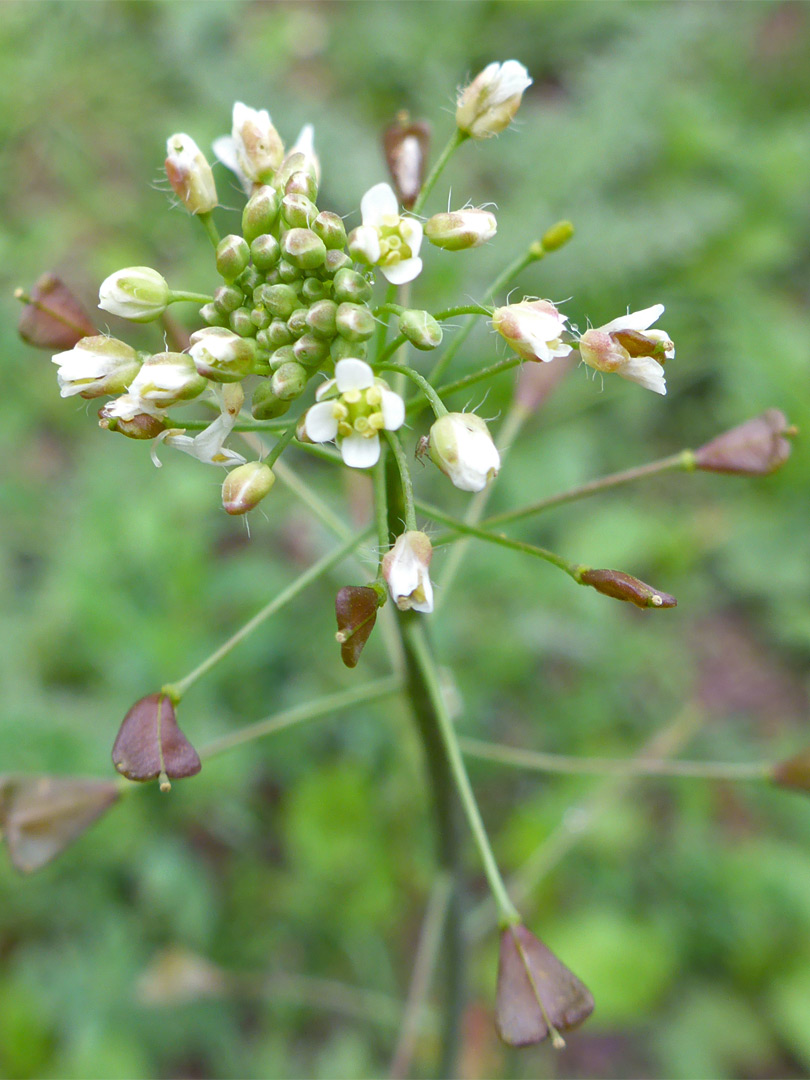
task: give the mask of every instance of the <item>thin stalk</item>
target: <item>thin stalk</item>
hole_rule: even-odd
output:
[[[397,434],[386,430],[385,435],[395,460],[399,476],[404,506],[404,523],[407,531],[416,531],[416,519],[412,479],[404,450]]]
[[[386,468],[387,448],[383,446],[380,458],[374,468],[373,477],[375,513],[380,564],[377,578],[381,577],[382,558],[389,548],[388,515],[386,484]]]
[[[237,423],[232,430],[238,433],[247,432],[270,433],[286,430],[290,423],[289,417],[282,420],[255,422],[246,421]],[[203,430],[209,426],[212,420],[189,420],[166,416],[165,421],[167,428],[182,428],[188,430]]]
[[[521,358],[515,355],[507,357],[495,363],[452,382],[439,387],[437,393],[443,396],[455,393],[461,390],[519,366],[522,362]]]
[[[333,693],[303,704],[286,709],[240,729],[222,736],[204,745],[199,752],[201,759],[208,759],[217,756],[245,743],[274,734],[289,727],[359,705],[382,699],[400,693],[402,689],[402,680],[397,676],[389,676],[354,688]]]
[[[296,432],[296,423],[290,423],[290,425],[278,439],[265,458],[265,464],[272,467],[285,449],[295,436]]]
[[[378,354],[378,359],[374,361],[372,366],[376,367],[385,362],[388,358],[396,353],[402,346],[406,344],[408,339],[401,333]]]
[[[452,719],[446,706],[432,652],[429,647],[421,624],[412,621],[407,628],[406,632],[437,718],[446,754],[462,806],[478,850],[492,895],[498,910],[500,928],[518,924],[521,920],[519,913],[510,899],[496,862],[466,770]]]
[[[380,319],[376,335],[374,353],[379,357],[383,351],[387,335],[388,327],[388,322],[387,315],[395,301],[397,293],[397,285],[389,284],[386,290],[385,296],[383,304],[378,307],[385,318]]]
[[[220,238],[219,233],[213,220],[212,211],[195,215],[203,226],[208,237],[214,248],[216,249],[220,242]]]
[[[694,452],[687,449],[674,455],[657,461],[618,472],[586,483],[569,490],[540,500],[525,507],[495,515],[484,520],[481,526],[488,527],[506,524],[533,516],[550,508],[570,502],[647,477],[671,471],[694,471]]]
[[[212,302],[213,298],[211,295],[187,291],[177,290],[173,290],[169,292],[168,304],[179,302],[193,302],[201,304]]]
[[[418,1036],[423,1024],[423,1016],[438,955],[452,890],[452,882],[447,872],[441,872],[435,880],[428,902],[418,940],[410,985],[403,1013],[401,1027],[389,1071],[390,1080],[402,1080],[408,1075]]]
[[[423,375],[410,366],[391,363],[378,363],[375,370],[384,370],[396,372],[406,376],[414,382],[420,388],[432,407],[434,414],[438,417],[446,415],[448,411],[435,390]]]
[[[183,678],[174,683],[163,686],[163,691],[175,704],[179,702],[191,685],[204,675],[226,656],[254,630],[293,599],[305,588],[319,577],[338,564],[371,534],[371,529],[367,528],[349,539],[338,548],[326,555],[301,575],[275,597],[199,665]]]
[[[636,757],[623,759],[575,756],[533,751],[462,737],[460,744],[464,755],[533,771],[567,774],[588,774],[635,777],[648,776],[673,777],[734,781],[771,781],[774,766],[769,762],[744,763],[649,759]]]
[[[412,215],[419,215],[426,200],[455,151],[470,137],[456,128],[441,153],[425,181],[411,210]]]

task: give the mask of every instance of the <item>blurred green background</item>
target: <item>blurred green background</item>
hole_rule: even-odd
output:
[[[678,351],[663,399],[619,379],[593,380],[575,369],[526,428],[492,494],[493,511],[513,507],[601,474],[693,446],[772,405],[810,431],[810,185],[810,7],[793,3],[5,3],[0,31],[2,334],[0,581],[2,608],[0,770],[110,775],[109,746],[130,702],[184,673],[333,541],[280,483],[246,530],[219,510],[219,474],[168,450],[155,471],[144,446],[98,430],[93,403],[59,399],[50,357],[19,342],[11,290],[55,269],[93,309],[98,282],[122,265],[155,265],[177,286],[206,290],[216,282],[206,238],[169,202],[161,172],[166,136],[186,130],[204,147],[229,127],[233,100],[268,109],[285,140],[312,120],[324,170],[319,206],[350,214],[369,185],[387,179],[378,134],[401,107],[431,121],[437,148],[451,132],[454,88],[493,59],[519,58],[535,78],[512,131],[458,153],[427,207],[496,202],[500,232],[493,244],[464,256],[430,250],[413,299],[433,310],[474,297],[527,242],[561,216],[575,221],[576,240],[520,278],[519,292],[554,298],[581,328],[660,301]],[[386,1073],[433,869],[433,835],[419,746],[404,710],[370,706],[291,730],[218,759],[164,798],[152,787],[125,801],[57,862],[26,879],[0,860],[0,1074],[9,1077],[369,1077]],[[807,744],[807,667],[810,656],[810,457],[801,436],[785,469],[766,480],[674,475],[557,510],[513,532],[590,564],[619,567],[677,595],[680,606],[666,615],[630,610],[529,559],[474,544],[434,624],[440,661],[456,672],[464,734],[569,754],[630,755],[691,703],[703,720],[683,755],[744,762],[788,755]],[[505,1050],[491,1025],[497,946],[491,934],[471,947],[461,1075],[468,1077],[797,1077],[810,1075],[810,801],[758,785],[645,779],[599,809],[522,904],[528,922],[594,990],[598,1009],[565,1052]],[[354,673],[342,667],[333,639],[335,587],[364,578],[356,567],[314,586],[187,695],[180,721],[197,744],[276,710],[388,671],[379,632]],[[471,762],[471,774],[504,871],[517,872],[560,828],[574,830],[601,779],[522,774],[495,763]],[[228,991],[211,1001],[147,1003],[142,974],[164,948],[181,946],[234,976]],[[286,456],[347,521],[366,504],[363,484],[293,450]],[[460,515],[468,500],[430,467],[417,475],[423,496]],[[505,354],[484,326],[457,360],[458,375]],[[470,397],[492,419],[507,409],[513,379]],[[437,1045],[429,1027],[414,1060],[414,1075],[434,1076]],[[132,331],[111,317],[111,332],[157,350],[157,330]],[[478,861],[469,851],[470,906],[487,897]],[[358,1002],[346,989],[324,1004],[322,979],[374,993]],[[237,208],[242,200],[222,168],[216,170],[222,201]],[[220,210],[223,231],[238,219]]]

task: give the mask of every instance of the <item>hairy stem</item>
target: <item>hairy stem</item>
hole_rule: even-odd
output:
[[[400,373],[410,379],[420,388],[432,407],[434,414],[438,417],[446,415],[447,411],[438,394],[425,377],[410,366],[384,362],[376,365],[376,370],[386,370]]]
[[[456,128],[451,136],[425,181],[411,210],[412,215],[418,215],[421,211],[424,204],[444,169],[454,153],[470,136]]]

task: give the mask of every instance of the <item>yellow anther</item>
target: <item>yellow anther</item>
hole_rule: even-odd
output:
[[[345,420],[348,416],[349,410],[341,401],[335,401],[332,407],[332,413],[335,419],[339,421]]]
[[[371,428],[376,431],[384,430],[385,424],[382,412],[374,412],[368,418],[368,423]]]
[[[344,392],[341,396],[344,403],[348,405],[355,404],[361,401],[362,398],[361,391],[353,388]]]
[[[345,421],[341,421],[338,425],[338,434],[343,437],[350,436],[353,432],[353,426]]]
[[[365,434],[369,428],[369,419],[364,416],[358,416],[354,421],[354,430],[359,434]]]
[[[367,404],[373,407],[379,406],[382,402],[382,391],[381,387],[375,385],[366,390],[366,400]]]

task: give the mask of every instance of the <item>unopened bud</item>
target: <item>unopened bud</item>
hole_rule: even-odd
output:
[[[76,395],[89,399],[101,396],[122,393],[136,376],[141,366],[141,360],[135,350],[125,343],[114,338],[99,335],[81,339],[72,349],[58,353],[52,357],[52,362],[58,365],[57,375],[61,398]]]
[[[214,326],[223,327],[227,325],[227,315],[217,308],[215,303],[211,302],[204,305],[200,308],[200,314],[204,321],[210,326]]]
[[[338,306],[333,300],[323,299],[311,305],[307,311],[306,318],[307,325],[316,336],[331,340],[337,331],[336,326],[336,317]]]
[[[338,270],[334,277],[333,284],[333,298],[338,303],[348,302],[362,304],[370,300],[373,292],[371,284],[362,274],[348,268]]]
[[[271,185],[264,185],[255,191],[244,207],[242,217],[242,230],[244,238],[249,244],[258,236],[270,232],[278,217],[280,202],[279,192]]]
[[[209,213],[218,205],[218,199],[214,178],[210,166],[194,140],[186,134],[179,133],[171,136],[167,141],[167,157],[165,163],[166,175],[174,191],[189,212],[193,214]]]
[[[327,278],[323,280],[316,276],[317,271],[305,278],[301,284],[301,297],[303,301],[310,304],[330,297],[332,286],[332,282]]]
[[[170,293],[168,284],[158,272],[148,267],[130,267],[118,271],[106,278],[99,290],[99,308],[121,317],[137,322],[149,322],[161,316],[168,305]]]
[[[398,116],[396,122],[387,128],[383,136],[384,151],[388,167],[399,202],[407,209],[411,209],[415,203],[422,186],[426,170],[430,138],[430,128],[426,123],[419,121],[411,122],[406,112]]]
[[[300,363],[293,361],[283,364],[274,371],[270,383],[273,393],[281,400],[290,401],[300,396],[306,387],[309,377],[305,367]]]
[[[413,610],[425,613],[433,611],[433,590],[429,575],[429,567],[432,556],[432,546],[426,534],[420,531],[410,530],[400,535],[391,549],[382,559],[382,573],[388,585],[392,598],[400,610]]]
[[[268,420],[277,418],[285,414],[290,408],[291,400],[283,400],[274,393],[269,380],[260,383],[253,392],[251,410],[253,417],[258,420]]]
[[[791,452],[789,437],[796,434],[796,429],[790,426],[784,414],[776,409],[770,409],[762,414],[720,435],[694,452],[694,463],[697,468],[720,473],[750,476],[765,475],[773,472],[784,464]]]
[[[137,375],[129,386],[129,393],[157,409],[165,409],[182,401],[193,399],[203,392],[208,385],[207,379],[198,373],[193,359],[189,354],[165,352],[151,356],[144,362]]]
[[[303,194],[286,194],[281,201],[281,213],[284,220],[289,227],[310,229],[319,213],[318,208],[312,200]]]
[[[338,249],[328,249],[324,263],[323,270],[326,274],[334,276],[340,271],[345,268],[350,268],[352,260],[346,252]]]
[[[234,106],[232,136],[237,163],[242,174],[253,183],[266,184],[272,179],[283,158],[283,144],[266,110],[255,110],[238,101]]]
[[[425,235],[432,244],[445,250],[454,251],[478,247],[486,243],[495,236],[497,229],[497,220],[491,212],[480,209],[466,209],[458,211],[436,214],[428,220],[425,226]]]
[[[500,456],[484,420],[473,413],[448,413],[436,420],[430,429],[429,442],[429,451],[431,459],[459,490],[475,492],[483,490],[489,482],[497,476],[500,466]]]
[[[272,234],[266,233],[255,238],[250,246],[250,253],[254,266],[260,271],[265,272],[271,269],[277,264],[280,257],[280,246],[278,241]]]
[[[544,251],[549,252],[556,250],[568,243],[572,239],[575,230],[573,224],[567,220],[563,220],[558,222],[550,228],[543,234],[541,242]]]
[[[262,301],[265,307],[276,317],[286,321],[296,309],[301,307],[301,302],[295,289],[289,284],[280,283],[278,284],[265,286],[262,291]]]
[[[25,305],[18,323],[18,332],[26,343],[40,348],[69,350],[83,338],[96,336],[97,330],[82,306],[65,284],[54,273],[41,274],[28,296],[22,289],[15,290],[15,297]]]
[[[806,749],[794,756],[773,766],[771,772],[771,779],[777,785],[784,788],[810,793],[810,749]]]
[[[443,336],[441,327],[434,317],[427,311],[416,309],[408,309],[399,316],[399,330],[415,348],[424,351],[432,350],[440,345]]]
[[[214,298],[213,303],[218,310],[225,315],[229,315],[243,305],[245,297],[243,292],[237,285],[224,285],[218,287],[214,292]]]
[[[313,269],[322,265],[326,255],[326,248],[323,241],[310,228],[293,228],[284,234],[282,241],[282,251],[285,257],[296,267],[300,269]]]
[[[275,481],[274,473],[265,463],[254,461],[237,466],[228,473],[222,485],[222,504],[226,512],[231,515],[242,515],[253,509],[270,491]]]
[[[252,310],[245,306],[241,306],[231,313],[229,317],[229,327],[239,336],[245,338],[255,336],[257,328],[252,316]]]
[[[317,198],[318,190],[318,185],[313,175],[303,170],[300,170],[291,174],[285,185],[284,190],[284,195],[303,195],[313,202]]]
[[[525,360],[540,362],[549,362],[558,357],[570,355],[572,346],[562,341],[562,335],[566,328],[567,317],[559,312],[555,305],[547,299],[527,300],[495,309],[492,322],[494,327],[514,350]]]
[[[295,339],[306,333],[308,326],[307,321],[308,309],[305,307],[298,307],[290,316],[287,321],[288,329]]]
[[[352,668],[356,666],[360,655],[375,625],[378,608],[385,602],[385,596],[380,594],[374,587],[362,586],[347,586],[340,589],[336,596],[335,606],[338,629],[336,637],[341,646],[341,659],[347,667]]]
[[[459,129],[468,136],[478,139],[488,138],[501,132],[508,126],[518,110],[524,92],[532,82],[525,67],[515,59],[500,64],[495,62],[488,65],[460,94],[457,101],[456,122]]]
[[[138,413],[128,418],[110,415],[110,407],[106,406],[99,410],[99,427],[116,432],[136,440],[150,440],[155,438],[166,429],[166,425],[162,419],[147,413]]]
[[[576,1027],[589,1017],[594,1007],[593,997],[585,985],[557,958],[553,952],[524,926],[520,924],[508,927],[501,932],[496,1001],[496,1025],[500,1036],[507,1045],[519,1047],[538,1043],[550,1036],[556,1048],[566,1045],[559,1033]]]
[[[291,178],[297,173],[302,172],[306,173],[317,183],[318,177],[317,160],[314,155],[303,151],[292,150],[284,159],[274,179],[274,184],[283,193]],[[317,188],[311,197],[315,198],[317,194]]]
[[[319,367],[330,354],[330,340],[312,333],[306,333],[296,340],[292,348],[296,360],[311,371]]]
[[[228,329],[216,327],[208,327],[197,331],[191,335],[191,346],[189,351],[199,374],[218,382],[237,382],[244,378],[250,371],[255,352],[255,343],[248,338],[242,338]]]
[[[362,341],[353,341],[339,335],[331,342],[330,349],[330,358],[337,363],[340,359],[353,358],[364,360],[366,356],[368,347],[366,342]]]
[[[230,234],[222,238],[216,248],[216,265],[218,273],[228,282],[232,282],[244,271],[248,264],[250,256],[250,250],[247,243],[243,237],[234,234]]]
[[[336,327],[339,334],[349,342],[361,342],[370,338],[373,334],[376,325],[371,311],[363,305],[351,303],[341,303],[337,309],[336,318]]]
[[[636,578],[623,572],[609,569],[585,569],[578,572],[577,579],[581,583],[592,587],[602,594],[631,603],[641,608],[672,608],[678,604],[673,596],[659,591]]]

